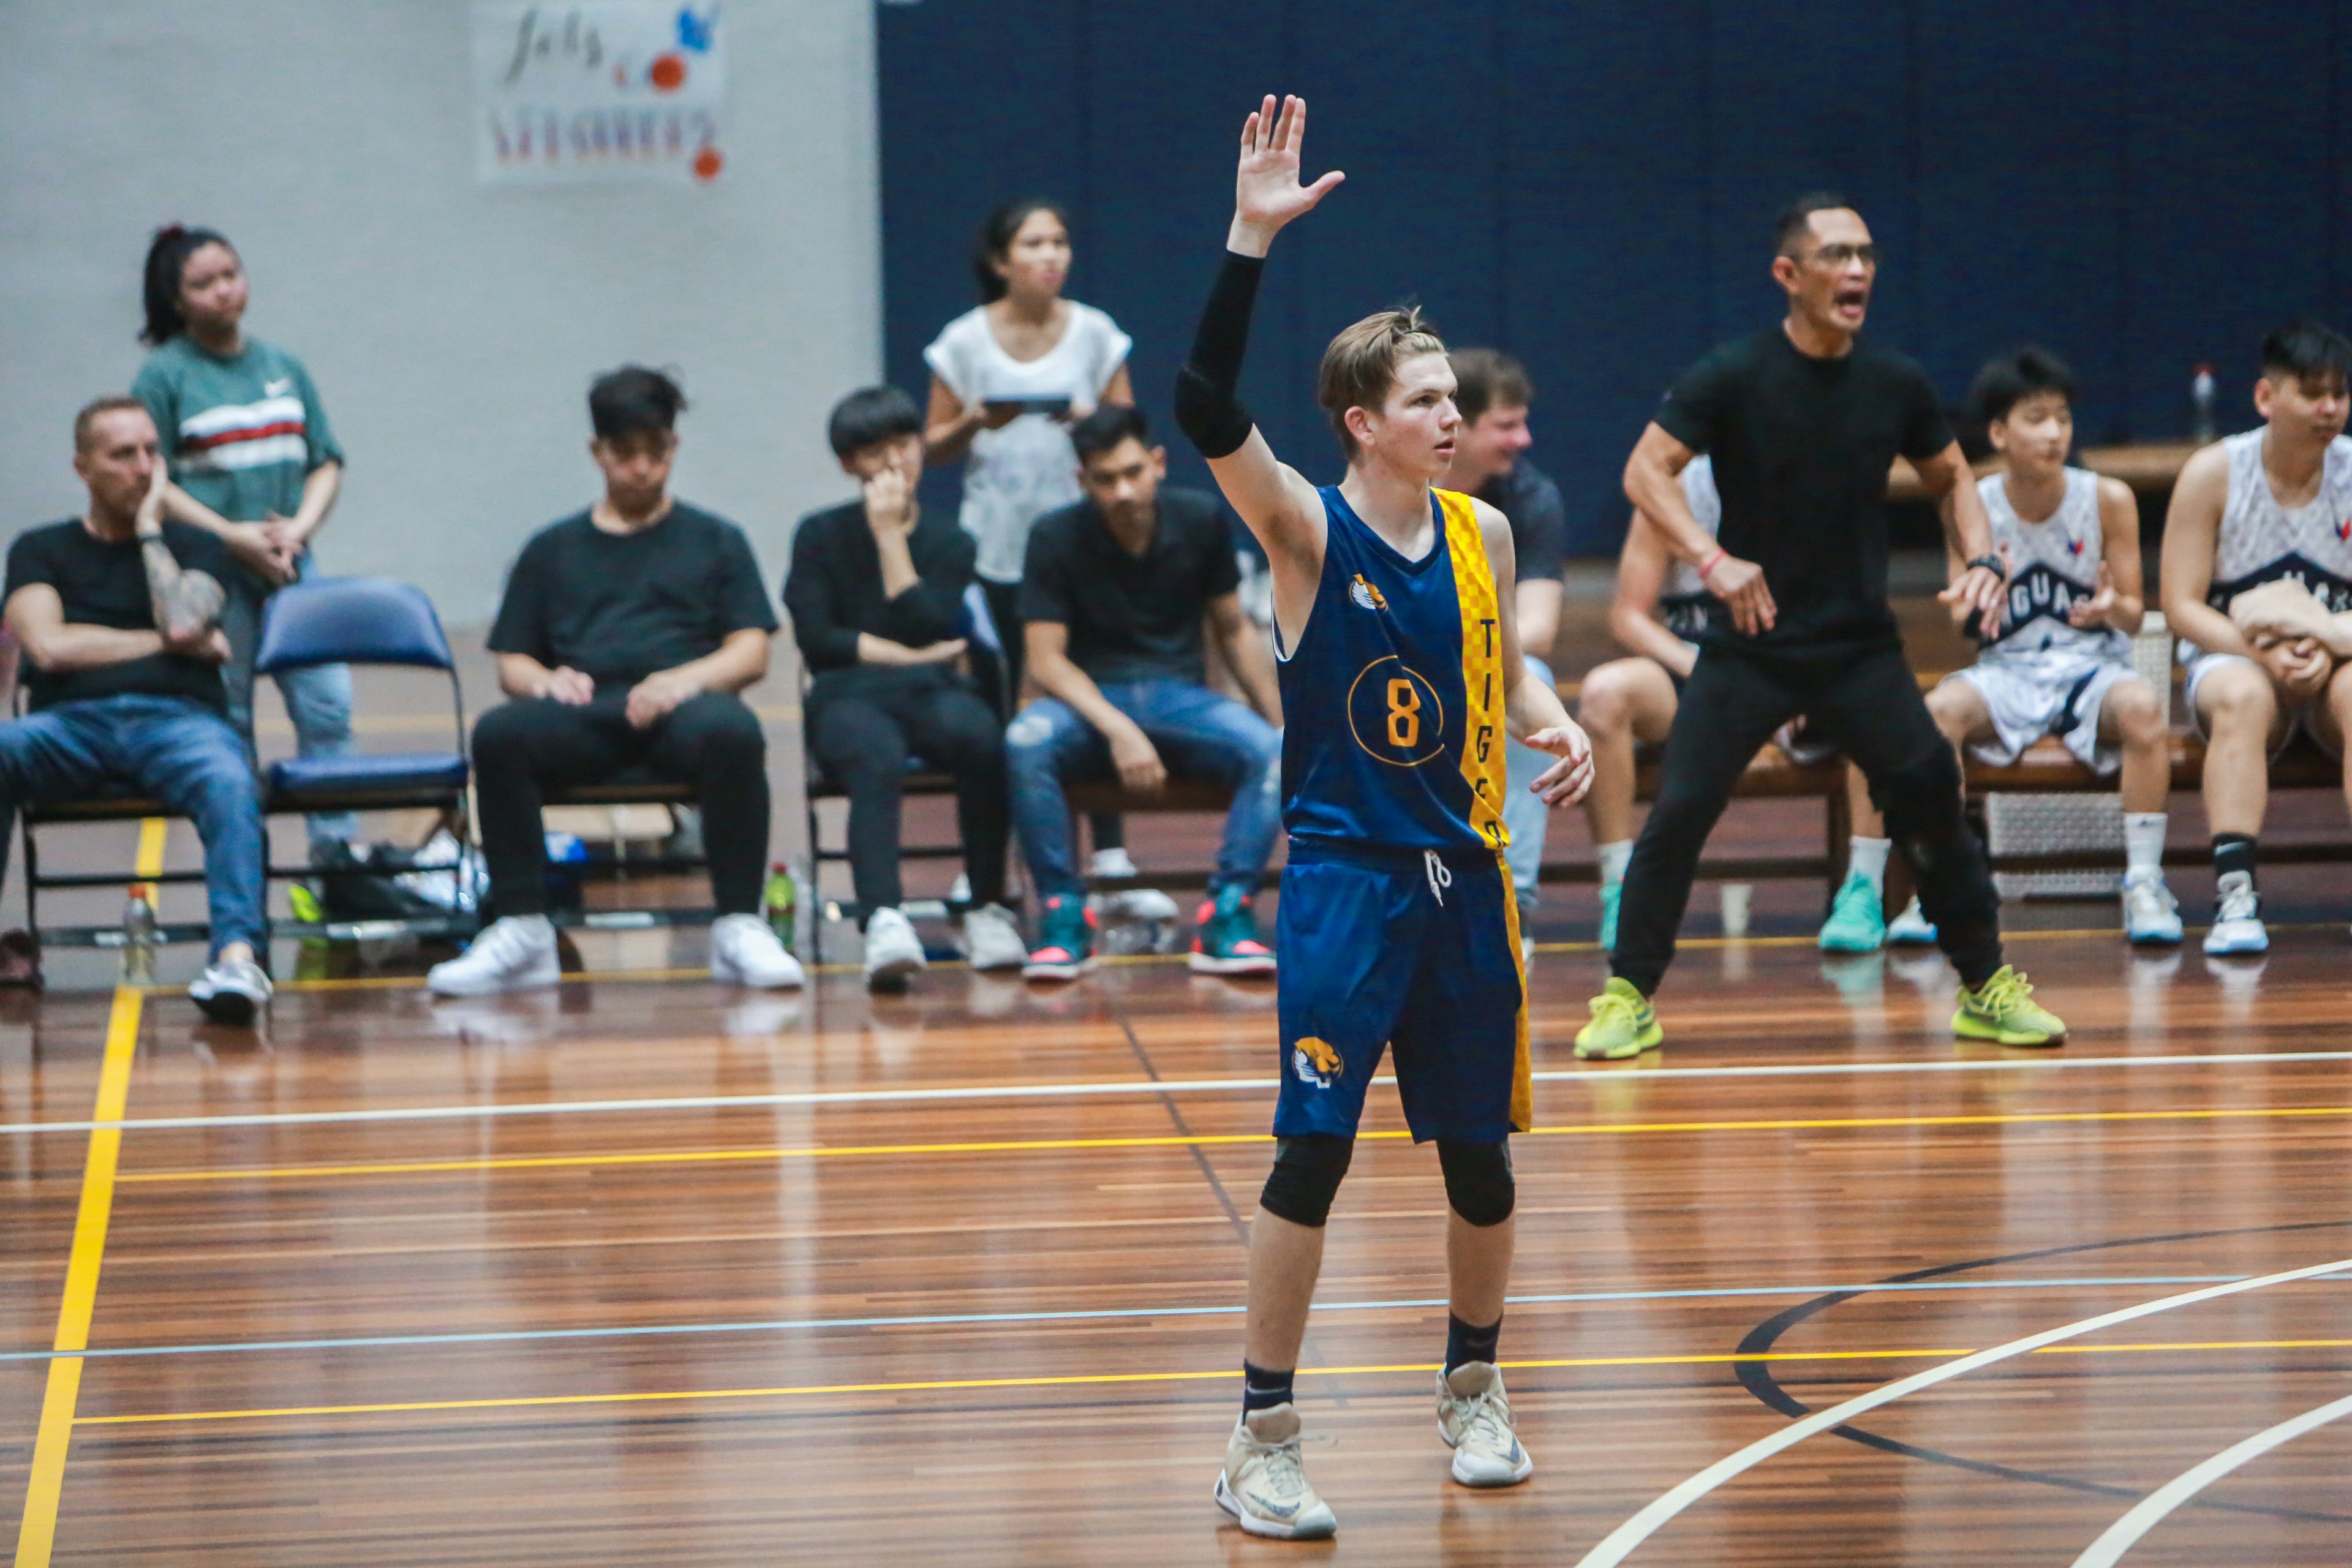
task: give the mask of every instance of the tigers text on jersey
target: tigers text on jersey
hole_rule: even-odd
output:
[[[2263,456],[2265,428],[2258,428],[2225,438],[2229,465],[2227,495],[2217,534],[2207,604],[2225,616],[2234,596],[2263,583],[2292,578],[2301,582],[2332,612],[2352,611],[2352,437],[2337,436],[2325,452],[2318,491],[2311,501],[2291,512],[2282,507],[2272,489]],[[2195,652],[2184,639],[2181,656],[2186,662]]]
[[[2005,613],[1997,635],[1984,641],[1984,658],[2054,652],[2129,662],[2129,638],[2111,626],[2075,627],[2071,622],[2072,608],[2096,596],[2104,551],[2095,473],[2068,467],[2063,497],[2056,510],[2043,521],[2028,522],[2020,518],[2010,500],[2004,475],[1990,474],[1978,481],[1978,489],[1989,519],[1994,552],[2006,555],[2009,564]]]
[[[1356,515],[1336,488],[1324,488],[1327,535],[1321,576],[1306,629],[1278,664],[1286,722],[1282,777],[1285,828],[1296,838],[1367,842],[1414,849],[1499,848],[1509,840],[1500,815],[1505,780],[1505,689],[1496,589],[1472,500],[1450,492],[1431,492],[1437,537],[1423,558],[1408,562]]]

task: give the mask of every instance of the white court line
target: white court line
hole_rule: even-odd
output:
[[[1047,1084],[795,1091],[758,1094],[488,1104],[127,1119],[120,1121],[41,1121],[0,1123],[0,1135],[39,1133],[349,1124],[534,1115],[591,1114],[866,1104],[1276,1090],[1281,1080],[1272,1078],[1229,1078],[1191,1080],[1108,1080]],[[2352,1060],[2352,1050],[2152,1055],[2079,1058],[2032,1058],[1885,1062],[1738,1065],[1685,1068],[1564,1069],[1534,1072],[1535,1082],[1608,1084],[1636,1079],[1647,1080],[1996,1071],[2043,1071],[2082,1068],[2257,1065]],[[1394,1084],[1393,1074],[1381,1074],[1372,1083]]]
[[[2144,1534],[2205,1488],[2248,1462],[2309,1432],[2352,1413],[2352,1395],[2298,1415],[2250,1436],[2181,1473],[2135,1505],[2074,1561],[2073,1568],[2112,1568]]]
[[[1576,1568],[1614,1568],[1665,1523],[1727,1481],[1807,1438],[1917,1392],[1979,1369],[2063,1341],[2184,1306],[2352,1268],[2348,1258],[2213,1286],[2143,1303],[2052,1329],[1948,1362],[1817,1412],[1753,1443],[1681,1482],[1618,1527],[1580,1559]]]

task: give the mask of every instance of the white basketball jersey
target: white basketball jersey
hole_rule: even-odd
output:
[[[2005,617],[1997,637],[1984,643],[1986,657],[2060,651],[2100,658],[2129,660],[2129,637],[2110,626],[2076,627],[2070,619],[2074,606],[2095,597],[2104,550],[2095,473],[2071,467],[2064,470],[2065,490],[2060,505],[2049,518],[2037,523],[2021,521],[2010,500],[2004,474],[1988,475],[1977,484],[1990,522],[1994,552],[2007,555],[2010,568]]]
[[[2290,513],[2278,503],[2262,458],[2265,429],[2256,428],[2224,439],[2229,458],[2228,493],[2219,528],[2207,603],[2225,615],[2234,595],[2264,583],[2291,577],[2300,581],[2334,613],[2352,609],[2352,437],[2338,436],[2325,452],[2318,490],[2310,502]]]
[[[1695,564],[1672,557],[1659,600],[1660,618],[1667,628],[1685,642],[1696,642],[1704,631],[1716,596],[1706,588]],[[1712,537],[1718,531],[1721,517],[1721,501],[1713,479],[1711,458],[1701,454],[1685,468],[1680,477],[1684,494],[1696,521]]]

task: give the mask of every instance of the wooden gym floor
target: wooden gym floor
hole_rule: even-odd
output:
[[[940,966],[897,999],[832,973],[803,998],[749,996],[675,970],[579,978],[537,996],[436,1004],[401,976],[289,986],[260,1035],[210,1030],[173,987],[11,997],[0,1045],[0,1483],[33,1512],[16,1562],[63,1564],[1570,1563],[1677,1486],[1689,1505],[1630,1551],[1637,1563],[2061,1563],[2200,1460],[2352,1391],[2351,1215],[2344,1174],[2352,1097],[2342,927],[2286,928],[2265,963],[2132,955],[2111,932],[2021,932],[2013,952],[2077,1031],[2063,1053],[2003,1053],[1948,1039],[1948,974],[1932,956],[1823,962],[1801,935],[1691,945],[1666,992],[1667,1048],[1634,1067],[1580,1067],[1567,1045],[1599,969],[1589,948],[1554,943],[1535,968],[1538,1132],[1517,1140],[1521,1247],[1503,1350],[1536,1477],[1510,1494],[1470,1494],[1447,1480],[1427,1393],[1443,1339],[1442,1189],[1382,1087],[1339,1209],[1303,1373],[1314,1476],[1343,1521],[1334,1546],[1253,1542],[1224,1523],[1207,1492],[1234,1408],[1245,1226],[1270,1154],[1272,990],[1134,959],[1055,993]],[[2339,1563],[2352,1521],[2352,1420],[2282,1442],[2164,1516],[2128,1553],[2131,1563]],[[2190,1300],[1953,1376],[1695,1492],[1690,1478],[1821,1409],[1961,1357],[2123,1309],[2319,1265],[2321,1273]]]

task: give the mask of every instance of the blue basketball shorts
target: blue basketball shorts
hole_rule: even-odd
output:
[[[1515,897],[1498,855],[1479,849],[1437,851],[1294,839],[1281,880],[1277,931],[1281,1085],[1274,1128],[1276,1136],[1354,1135],[1384,1052],[1392,1048],[1400,1096],[1412,1137],[1488,1143],[1531,1126],[1531,1103],[1525,986]]]

